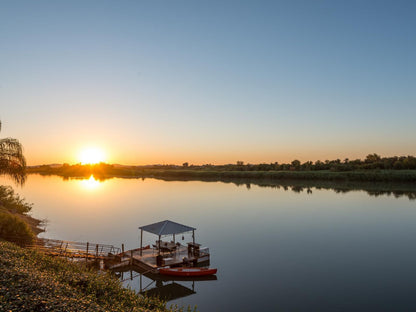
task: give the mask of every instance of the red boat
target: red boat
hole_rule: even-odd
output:
[[[200,276],[213,275],[217,273],[217,269],[215,268],[208,268],[188,267],[182,267],[178,268],[160,268],[159,270],[160,274],[175,276],[186,276],[188,277],[193,276],[195,277]]]

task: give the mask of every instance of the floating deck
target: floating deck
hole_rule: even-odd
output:
[[[189,263],[193,264],[194,266],[198,263],[209,261],[210,257],[208,248],[201,249],[197,252],[189,252],[188,248],[181,245],[176,248],[176,250],[169,252],[159,253],[157,249],[147,249],[139,250],[137,249],[124,252],[120,263],[109,267],[112,269],[118,268],[128,264],[126,260],[130,260],[129,264],[137,267],[142,270],[154,273],[158,273],[158,268],[170,266],[182,266],[184,263],[183,259],[187,258]],[[159,261],[156,259],[159,255],[161,256]]]

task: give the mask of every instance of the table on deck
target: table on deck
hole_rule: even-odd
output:
[[[174,251],[177,247],[176,243],[168,242],[163,242],[161,241],[159,247],[159,242],[156,242],[156,247],[161,249],[160,250],[161,252],[165,251],[170,252]]]

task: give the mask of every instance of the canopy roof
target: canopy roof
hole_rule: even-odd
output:
[[[144,226],[138,228],[144,231],[152,233],[160,236],[161,235],[168,235],[179,234],[196,230],[196,228],[191,227],[181,224],[168,220],[164,220],[166,221],[163,221]]]

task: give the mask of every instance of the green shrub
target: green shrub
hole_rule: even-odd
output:
[[[31,204],[24,202],[26,201],[17,194],[15,194],[14,190],[10,186],[6,186],[0,185],[0,206],[13,213],[25,214],[29,212],[31,210],[32,206]]]
[[[17,243],[20,245],[25,245],[30,243],[34,240],[35,236],[28,224],[19,217],[20,216],[10,214],[9,212],[0,211],[0,238],[13,242]]]

